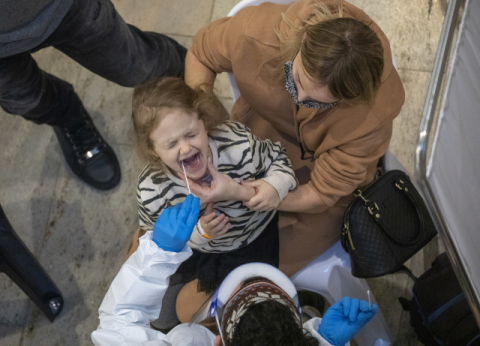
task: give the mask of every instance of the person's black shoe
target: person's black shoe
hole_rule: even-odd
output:
[[[72,171],[76,175],[82,180],[93,187],[102,190],[106,190],[114,188],[120,181],[121,176],[120,167],[116,156],[112,149],[104,140],[94,125],[92,120],[86,111],[82,109],[82,118],[72,126],[62,127],[58,126],[54,126],[54,130],[59,142],[67,163]]]

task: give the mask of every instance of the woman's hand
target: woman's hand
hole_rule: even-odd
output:
[[[255,188],[256,193],[251,199],[243,204],[250,209],[256,211],[268,211],[276,209],[280,205],[281,201],[280,197],[276,189],[271,185],[265,181],[261,179],[250,182],[241,182],[242,186],[247,186]]]
[[[190,179],[188,181],[191,192],[196,196],[204,203],[211,203],[219,201],[228,201],[235,200],[248,201],[255,193],[254,188],[243,186],[239,184],[227,175],[218,172],[213,164],[209,160],[208,165],[208,170],[213,178],[210,186],[206,186],[205,184],[200,185]],[[180,178],[187,184],[186,179],[183,173],[178,172]]]
[[[198,59],[192,52],[189,48],[185,60],[185,83],[191,87],[195,89],[199,85],[205,92],[213,93],[213,88],[216,77],[216,73],[214,73],[211,69],[207,67],[201,62]]]
[[[228,224],[229,218],[223,214],[217,216],[213,209],[213,203],[209,203],[206,209],[204,215],[200,219],[200,223],[203,230],[209,238],[214,239],[218,238],[225,234],[231,227],[231,224]]]

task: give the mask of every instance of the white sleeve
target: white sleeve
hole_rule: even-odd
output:
[[[204,345],[213,346],[215,341],[216,336],[209,330],[203,326],[198,324],[192,324],[189,328],[188,323],[184,323],[177,326],[170,331],[167,335],[168,339],[176,346],[202,346]]]
[[[329,342],[324,339],[318,332],[318,328],[320,324],[322,319],[317,317],[316,317],[309,320],[303,324],[304,329],[308,331],[311,335],[319,341],[319,346],[332,346]],[[346,344],[349,345],[349,343]]]
[[[158,247],[152,240],[152,232],[147,232],[140,240],[140,245],[138,249],[127,261],[122,267],[112,283],[99,309],[99,315],[100,323],[97,330],[92,333],[92,341],[96,346],[111,345],[125,346],[132,345],[138,346],[143,345],[180,345],[185,344],[170,341],[168,337],[161,332],[151,329],[149,324],[150,320],[158,318],[161,307],[161,303],[169,282],[169,278],[177,269],[181,263],[191,256],[191,249],[187,246],[179,253],[165,251]]]

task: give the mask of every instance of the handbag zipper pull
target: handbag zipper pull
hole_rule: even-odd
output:
[[[350,232],[349,227],[349,223],[347,222],[348,223],[344,223],[343,233],[346,234],[347,234],[352,250],[356,250],[353,244],[353,243]]]

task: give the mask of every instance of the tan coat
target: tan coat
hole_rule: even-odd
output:
[[[364,22],[374,30],[382,41],[385,53],[385,66],[381,86],[374,99],[369,104],[353,105],[341,102],[332,109],[311,109],[300,107],[298,111],[286,89],[284,84],[272,81],[272,69],[285,62],[276,58],[281,45],[273,29],[291,30],[282,18],[281,12],[294,21],[303,21],[312,14],[315,0],[301,0],[289,5],[264,3],[259,6],[247,7],[231,18],[223,18],[202,29],[196,34],[191,51],[199,61],[216,73],[233,71],[241,96],[234,104],[230,119],[246,124],[257,137],[279,141],[286,149],[301,184],[311,183],[325,204],[330,207],[325,212],[317,214],[280,212],[280,252],[281,269],[290,275],[303,267],[333,244],[339,238],[344,210],[352,198],[352,192],[359,186],[363,186],[373,180],[378,159],[386,152],[391,137],[393,120],[399,113],[404,102],[404,90],[398,74],[393,66],[389,42],[384,33],[364,12],[344,1],[344,15]],[[309,153],[313,154],[314,159],[301,160],[300,144]]]

